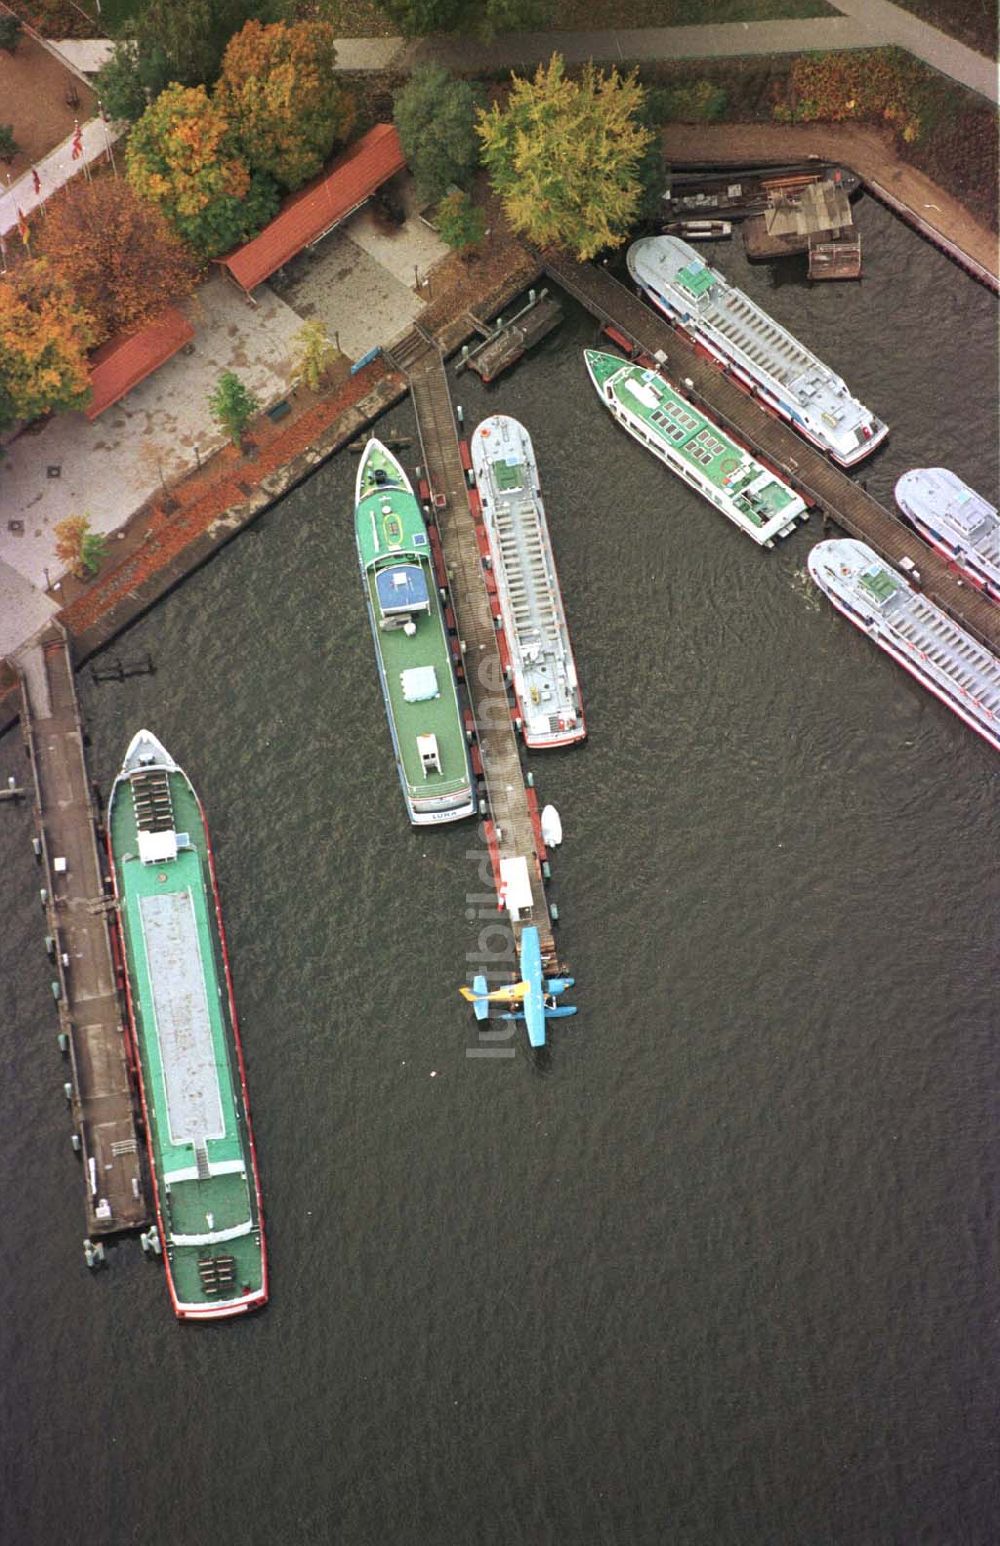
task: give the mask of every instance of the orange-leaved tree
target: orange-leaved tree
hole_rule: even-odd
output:
[[[92,321],[59,274],[44,259],[17,264],[0,282],[0,426],[37,417],[51,410],[83,407],[90,393],[86,356],[93,337]]]
[[[99,176],[90,182],[78,178],[49,203],[38,233],[43,253],[67,281],[94,321],[96,344],[113,335],[135,330],[158,315],[168,303],[192,292],[197,278],[197,263],[154,204],[140,199],[125,180]]]
[[[244,153],[251,166],[270,174],[287,189],[295,189],[319,171],[336,143],[345,140],[356,118],[353,97],[335,77],[335,28],[325,21],[267,25],[252,19],[228,42],[214,99],[237,128]]]
[[[273,180],[265,174],[251,171],[239,147],[234,130],[222,109],[210,101],[204,86],[188,88],[173,83],[150,105],[131,131],[126,156],[128,181],[139,197],[155,203],[177,234],[201,256],[211,257],[229,249],[256,233],[277,210],[278,194]]]

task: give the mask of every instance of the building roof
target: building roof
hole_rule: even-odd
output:
[[[116,337],[103,345],[91,356],[89,368],[92,397],[84,411],[88,419],[94,419],[119,400],[177,352],[194,337],[194,327],[177,307],[169,307],[143,329],[129,335]]]
[[[406,164],[396,127],[389,123],[380,123],[342,154],[323,173],[286,201],[283,210],[251,241],[219,261],[245,291],[250,291],[303,249],[334,228]]]

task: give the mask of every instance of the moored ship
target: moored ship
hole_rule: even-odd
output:
[[[400,463],[377,439],[370,440],[363,454],[356,479],[355,537],[380,678],[399,778],[411,824],[419,826],[453,822],[475,813],[476,802],[467,743],[457,691],[452,655],[434,574],[429,537],[415,493]]]
[[[605,405],[628,432],[759,545],[771,548],[776,538],[790,535],[797,520],[807,516],[804,500],[686,399],[660,373],[606,352],[587,349],[584,357],[592,382]]]
[[[198,1320],[232,1317],[265,1304],[268,1294],[267,1260],[260,1187],[240,1038],[207,823],[192,784],[154,735],[142,729],[131,741],[109,801],[108,835],[123,952],[130,1025],[136,1057],[159,1230],[171,1300],[178,1318]]]
[[[847,538],[824,541],[812,549],[807,560],[811,577],[836,608],[994,747],[1000,751],[1000,661],[861,541]]]
[[[810,441],[843,466],[851,466],[870,454],[887,436],[889,428],[851,395],[845,382],[720,273],[706,264],[696,250],[678,237],[646,237],[630,245],[627,255],[629,273],[638,287],[687,337],[727,367],[733,376]]]
[[[505,414],[483,420],[471,438],[471,454],[497,586],[497,594],[511,659],[513,689],[525,744],[534,750],[561,746],[584,740],[586,729],[580,689],[557,575],[532,442],[523,425]]]
[[[996,507],[962,481],[955,473],[943,468],[916,468],[904,473],[895,485],[895,500],[900,509],[929,544],[994,601],[1000,602],[1000,521]]]

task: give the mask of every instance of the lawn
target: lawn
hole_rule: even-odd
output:
[[[837,15],[836,9],[822,0],[648,0],[639,8],[633,0],[548,0],[549,17],[540,30],[564,31],[577,30],[592,31],[631,28],[815,17]],[[340,13],[339,33],[346,37],[398,35],[399,27],[373,0],[344,0]],[[137,0],[104,0],[105,4],[134,4]]]
[[[996,58],[998,46],[998,14],[996,0],[895,0],[901,7],[990,58]]]

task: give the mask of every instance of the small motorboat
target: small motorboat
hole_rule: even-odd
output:
[[[540,819],[542,838],[547,848],[555,848],[561,844],[563,836],[561,820],[557,808],[548,803],[542,810]]]

